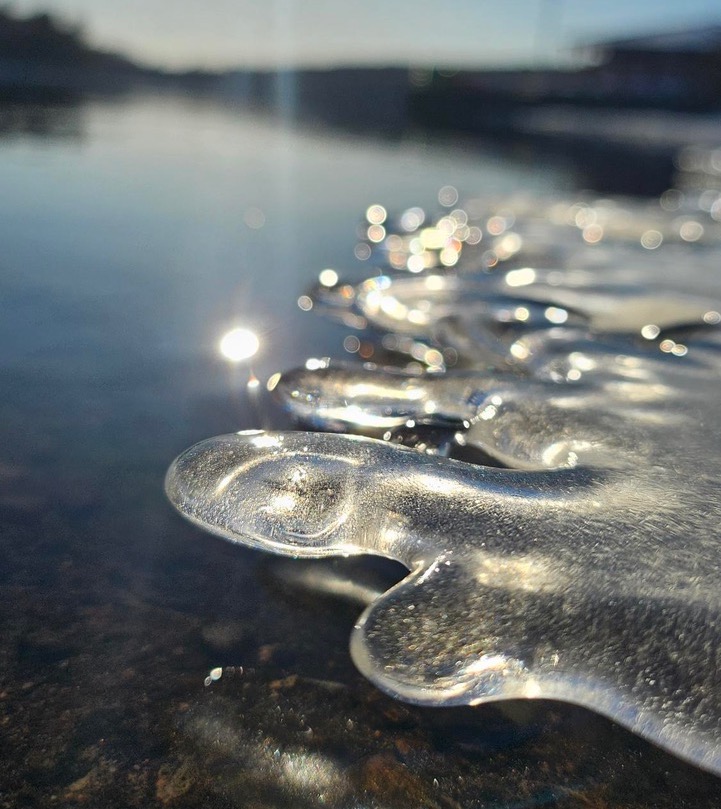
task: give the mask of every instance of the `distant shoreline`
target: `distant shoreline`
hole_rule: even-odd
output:
[[[85,42],[82,32],[45,13],[22,19],[0,9],[0,104],[75,103],[90,95],[111,97],[134,92],[170,93],[213,100],[277,116],[282,123],[307,123],[394,138],[413,132],[439,132],[492,141],[501,145],[526,144],[549,153],[569,150],[592,169],[597,164],[597,182],[603,184],[603,167],[613,160],[627,169],[630,188],[638,187],[641,177],[656,177],[660,186],[673,171],[673,156],[680,147],[689,144],[714,145],[721,140],[721,93],[715,90],[716,73],[709,77],[708,87],[700,85],[693,59],[676,84],[654,74],[655,54],[617,49],[603,63],[579,70],[451,70],[398,67],[344,67],[289,70],[166,71],[137,64],[123,55],[95,50]],[[650,194],[659,190],[655,185],[644,190]]]

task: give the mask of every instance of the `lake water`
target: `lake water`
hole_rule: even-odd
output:
[[[383,697],[356,673],[347,654],[347,637],[360,608],[357,601],[305,592],[287,566],[203,535],[173,515],[162,493],[162,477],[172,457],[195,441],[216,433],[284,423],[264,397],[248,401],[248,365],[230,367],[218,353],[218,339],[236,325],[253,329],[261,342],[251,370],[262,380],[311,356],[340,356],[346,330],[300,311],[295,301],[326,266],[357,279],[370,272],[353,254],[357,224],[370,202],[398,211],[412,204],[435,210],[439,187],[453,184],[462,198],[519,192],[572,193],[579,181],[576,168],[529,153],[415,135],[393,141],[314,128],[205,101],[160,96],[75,103],[71,106],[0,109],[0,411],[0,613],[4,626],[0,646],[0,806],[185,806],[719,806],[720,783],[588,712],[544,703],[447,711],[418,710]],[[401,575],[396,568],[336,562],[337,574],[378,583]],[[204,679],[219,666],[224,677],[207,687]]]

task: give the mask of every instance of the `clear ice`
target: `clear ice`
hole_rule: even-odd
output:
[[[579,704],[599,712],[694,763],[721,774],[721,500],[719,490],[721,447],[721,312],[718,244],[668,246],[667,252],[627,248],[631,235],[649,231],[638,211],[601,248],[629,259],[627,266],[594,264],[566,232],[554,257],[566,262],[556,269],[529,268],[523,252],[491,271],[477,256],[469,271],[440,270],[432,256],[426,272],[385,274],[344,289],[310,291],[309,297],[352,326],[368,323],[397,346],[427,344],[436,359],[432,371],[342,363],[293,370],[274,379],[274,394],[302,423],[328,432],[247,432],[211,438],[187,450],[170,467],[165,486],[172,503],[190,520],[225,539],[297,558],[375,553],[403,562],[410,575],[367,607],[353,630],[350,650],[359,669],[383,690],[399,698],[427,706],[469,705],[510,698],[551,698]],[[377,439],[410,423],[448,432],[448,446],[474,447],[499,466],[468,463]],[[542,234],[541,224],[517,218],[519,232]],[[666,236],[673,228],[661,216],[653,221]]]

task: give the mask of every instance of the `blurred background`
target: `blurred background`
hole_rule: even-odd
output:
[[[416,206],[433,213],[449,198],[563,197],[628,195],[650,199],[712,189],[704,212],[717,219],[721,136],[721,10],[713,0],[572,2],[567,0],[346,2],[137,0],[20,0],[0,6],[0,524],[0,702],[0,806],[588,806],[719,806],[719,783],[587,711],[548,704],[428,712],[383,697],[353,670],[346,643],[365,596],[399,579],[404,571],[392,566],[334,562],[325,594],[304,590],[304,577],[258,555],[201,535],[170,512],[161,488],[171,458],[196,440],[232,430],[287,426],[263,389],[269,375],[319,357],[359,350],[343,324],[322,321],[296,304],[324,268],[356,281],[375,273],[362,219],[371,204],[397,213]]]

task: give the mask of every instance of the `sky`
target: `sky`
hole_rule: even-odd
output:
[[[92,44],[122,52],[151,65],[175,68],[265,67],[282,65],[399,64],[465,66],[504,66],[553,64],[568,58],[570,48],[579,42],[678,28],[721,23],[720,0],[505,0],[283,0],[57,0],[14,0],[9,7],[22,14],[44,9],[82,23]]]

